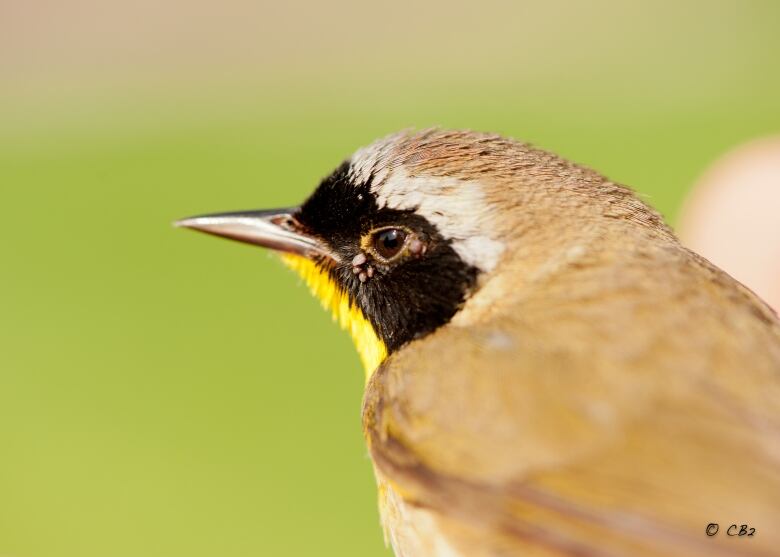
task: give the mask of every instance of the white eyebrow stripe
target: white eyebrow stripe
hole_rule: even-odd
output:
[[[465,262],[486,272],[495,268],[504,249],[504,244],[487,235],[484,231],[491,229],[491,223],[486,221],[490,216],[491,212],[484,199],[482,187],[475,181],[465,181],[450,177],[411,177],[403,167],[394,169],[380,180],[374,180],[371,189],[380,207],[387,207],[398,210],[413,210],[435,225],[443,236],[451,240],[453,248]]]

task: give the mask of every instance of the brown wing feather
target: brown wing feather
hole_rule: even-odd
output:
[[[746,289],[704,261],[682,250],[627,261],[617,272],[588,267],[548,278],[534,293],[527,284],[522,299],[508,297],[509,310],[467,327],[448,326],[392,356],[372,377],[364,403],[364,426],[377,472],[408,504],[433,511],[463,555],[578,555],[585,556],[780,555],[780,334],[776,317]],[[726,536],[731,523],[756,528],[754,537]],[[704,534],[708,523],[720,523],[720,532],[712,538]]]

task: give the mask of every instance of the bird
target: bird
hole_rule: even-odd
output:
[[[361,421],[378,488],[379,512],[386,540],[398,557],[457,557],[780,556],[780,324],[774,311],[746,287],[680,243],[661,215],[629,188],[551,152],[497,134],[436,128],[396,132],[356,151],[320,183],[299,207],[209,214],[179,220],[179,226],[276,250],[352,337],[366,373]]]

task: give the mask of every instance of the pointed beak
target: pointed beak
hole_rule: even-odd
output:
[[[336,259],[335,254],[320,240],[306,233],[294,216],[298,208],[288,208],[273,210],[247,211],[211,214],[191,217],[175,221],[174,226],[188,228],[209,234],[264,247],[279,251],[300,255],[308,258],[327,257]]]

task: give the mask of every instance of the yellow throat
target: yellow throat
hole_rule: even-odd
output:
[[[349,331],[366,372],[366,381],[387,356],[387,349],[385,344],[377,335],[372,325],[365,317],[361,309],[351,303],[347,294],[330,276],[327,272],[320,268],[310,260],[301,256],[290,254],[282,254],[283,262],[298,273],[306,283],[315,297],[319,299],[324,308],[331,311],[334,320],[338,322],[341,328]]]

